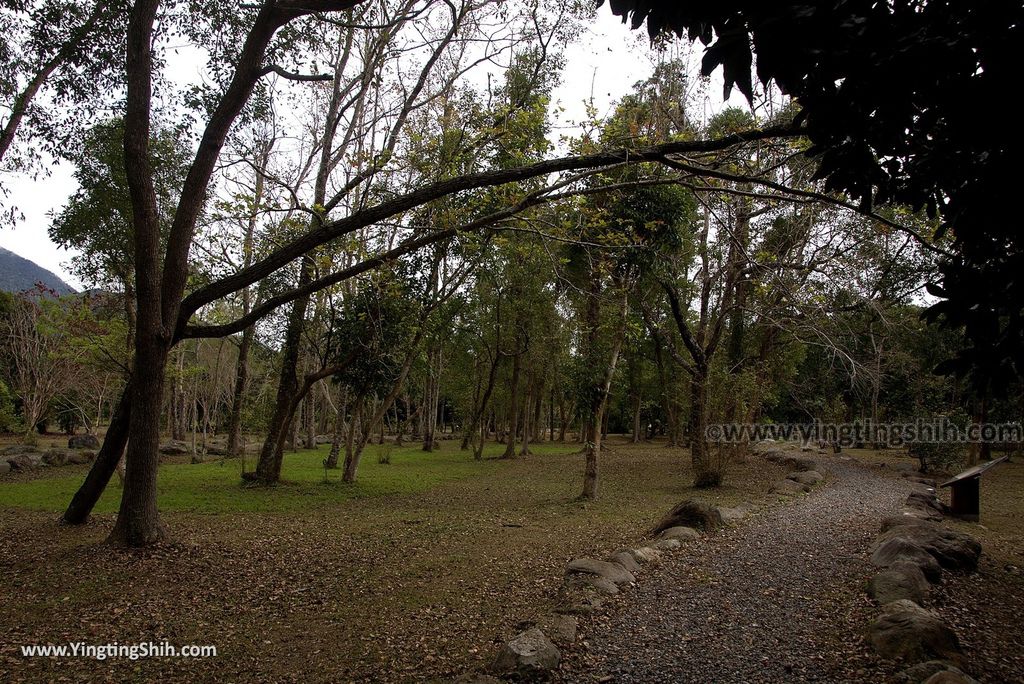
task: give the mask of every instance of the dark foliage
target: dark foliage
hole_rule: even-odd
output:
[[[998,123],[997,113],[1014,85],[1024,38],[1024,3],[999,0],[835,0],[831,2],[666,2],[654,0],[610,0],[612,11],[638,27],[646,21],[651,38],[671,32],[705,44],[704,73],[723,67],[726,89],[735,86],[751,98],[754,73],[764,83],[771,81],[798,101],[821,177],[829,189],[844,192],[868,206],[896,201],[944,218],[944,230],[952,228],[957,256],[942,264],[942,284],[931,291],[943,300],[928,312],[928,318],[964,330],[968,341],[963,351],[940,370],[970,375],[979,388],[1005,389],[1009,381],[1024,374],[1024,281],[1024,245],[1013,220],[1015,164],[1021,157],[1021,138]]]

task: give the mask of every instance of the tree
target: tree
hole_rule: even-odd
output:
[[[122,3],[110,0],[83,3],[60,0],[47,1],[6,3],[0,11],[0,94],[8,115],[0,132],[0,162],[9,167],[28,169],[39,161],[30,148],[13,165],[9,155],[19,134],[26,128],[37,149],[42,142],[50,152],[60,155],[64,144],[74,139],[74,132],[78,130],[76,119],[60,109],[72,102],[78,115],[89,101],[93,103],[102,98],[116,81],[118,64],[126,14]],[[46,104],[41,104],[38,95],[42,92],[48,96]]]
[[[72,270],[81,281],[95,288],[113,288],[122,293],[128,333],[127,346],[131,349],[135,315],[135,298],[132,211],[123,150],[124,122],[121,118],[98,123],[87,131],[80,150],[74,155],[75,179],[79,186],[49,228],[50,239],[62,247],[80,252],[71,259]],[[158,129],[149,141],[149,163],[152,170],[161,241],[166,239],[179,189],[185,178],[188,150],[179,134],[167,129]]]
[[[79,369],[87,350],[73,338],[78,328],[78,308],[86,306],[79,298],[72,296],[66,299],[51,299],[43,290],[16,297],[0,319],[0,330],[5,341],[2,348],[5,364],[10,370],[8,380],[15,395],[20,400],[23,419],[24,439],[29,440],[32,432],[47,419],[55,401],[62,398],[81,382]]]
[[[963,331],[968,343],[939,370],[969,376],[980,394],[1005,391],[1024,371],[1024,292],[1016,275],[1024,266],[1024,242],[1010,220],[1016,164],[1021,155],[1021,139],[995,128],[977,102],[994,101],[1016,77],[1020,45],[1024,37],[1024,6],[1018,3],[953,0],[883,3],[866,0],[809,4],[805,3],[661,3],[650,0],[609,0],[613,12],[639,27],[645,20],[652,37],[671,32],[708,45],[703,62],[705,75],[723,66],[726,92],[735,85],[750,99],[753,95],[752,63],[756,53],[756,75],[762,83],[772,82],[801,104],[797,121],[805,127],[825,190],[846,193],[865,209],[882,204],[902,204],[944,219],[938,233],[953,232],[953,251],[940,262],[940,282],[929,289],[940,300],[927,311],[928,319]]]
[[[324,274],[272,297],[231,323],[205,325],[191,320],[196,311],[277,272],[317,248],[441,198],[520,181],[630,161],[656,160],[677,152],[726,149],[744,140],[799,134],[796,129],[786,127],[711,140],[678,141],[648,149],[603,151],[542,161],[511,169],[476,171],[434,181],[422,177],[418,186],[383,199],[358,206],[349,215],[322,223],[278,247],[250,266],[196,288],[185,296],[189,266],[189,253],[206,192],[230,127],[244,109],[259,78],[276,71],[264,63],[267,50],[279,28],[317,13],[351,9],[356,3],[350,0],[326,0],[300,3],[281,0],[245,10],[251,15],[241,48],[228,71],[223,91],[214,98],[204,131],[183,185],[164,248],[161,243],[153,175],[148,153],[152,98],[153,56],[150,51],[158,1],[139,2],[133,7],[127,35],[127,96],[125,120],[126,169],[133,210],[135,273],[138,317],[133,375],[89,477],[64,516],[70,522],[82,522],[105,485],[126,442],[129,446],[122,504],[111,541],[142,546],[162,539],[163,533],[156,507],[156,470],[164,373],[172,347],[182,339],[228,335],[240,331],[279,308],[426,246],[463,234],[481,231],[533,207],[564,195],[565,179],[528,193],[506,207],[462,224],[431,231],[413,230],[406,237],[360,259],[349,267]],[[379,167],[371,164],[369,173],[360,177],[357,185],[372,177]],[[324,208],[338,206],[333,197]]]

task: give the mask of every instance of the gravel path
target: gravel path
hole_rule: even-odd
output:
[[[662,682],[751,682],[846,681],[859,679],[868,667],[858,632],[864,630],[851,608],[866,601],[861,587],[869,572],[866,550],[884,516],[896,513],[910,486],[905,482],[852,462],[829,462],[829,481],[801,500],[755,513],[742,523],[674,554],[653,570],[647,569],[616,611],[595,620],[583,632],[584,645],[563,670],[567,681]]]

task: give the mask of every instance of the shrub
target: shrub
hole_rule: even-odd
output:
[[[16,412],[13,398],[6,384],[0,379],[0,432],[7,433],[21,432],[21,422],[18,418]]]
[[[909,455],[919,460],[921,472],[927,473],[936,471],[945,472],[959,469],[962,465],[965,449],[963,444],[951,439],[934,442],[916,442],[909,444],[907,450]],[[968,422],[968,417],[961,409],[949,414],[932,415],[932,422],[945,421],[950,427],[962,432],[966,429]]]

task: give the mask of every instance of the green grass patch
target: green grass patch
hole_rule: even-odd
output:
[[[493,459],[503,451],[503,445],[487,445],[484,461],[475,461],[470,452],[459,451],[457,441],[446,441],[441,450],[426,453],[417,445],[391,449],[391,463],[378,464],[379,445],[368,445],[361,460],[358,481],[354,484],[341,483],[341,469],[325,471],[322,464],[330,449],[326,444],[315,450],[285,454],[281,485],[270,488],[243,485],[240,471],[241,463],[238,459],[212,461],[200,464],[163,464],[159,470],[159,506],[162,511],[180,511],[201,513],[264,512],[288,512],[328,507],[356,498],[402,495],[422,492],[449,481],[494,473],[509,466],[508,462]],[[0,484],[0,507],[59,512],[63,510],[82,482],[83,474],[78,469],[75,474]],[[122,488],[115,476],[95,508],[98,513],[116,512]],[[577,446],[539,444],[531,448],[536,455],[571,452]],[[251,455],[247,460],[249,469],[255,466]]]

